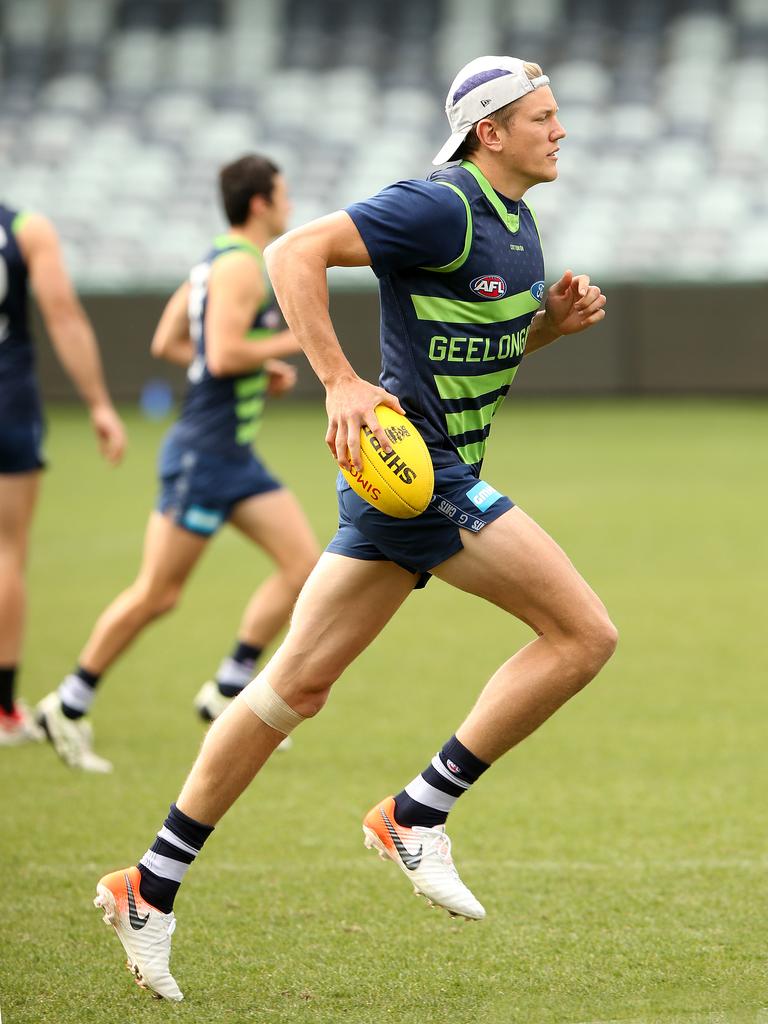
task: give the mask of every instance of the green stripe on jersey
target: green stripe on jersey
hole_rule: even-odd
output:
[[[476,180],[488,201],[494,209],[500,219],[510,233],[516,234],[519,229],[519,213],[513,213],[508,210],[499,196],[477,166],[471,162],[464,160],[460,166],[471,174]]]
[[[254,420],[244,422],[238,425],[236,432],[236,443],[242,445],[251,443],[255,438],[258,432],[260,421]]]
[[[483,458],[486,446],[486,441],[482,440],[471,444],[462,446],[457,448],[457,452],[464,463],[469,465],[473,465],[480,462]]]
[[[245,399],[257,395],[264,395],[267,385],[266,374],[260,373],[255,375],[243,378],[235,381],[234,388],[235,394],[238,399]]]
[[[461,199],[465,207],[467,220],[463,250],[457,258],[448,264],[438,267],[423,267],[422,269],[434,272],[443,273],[451,272],[460,268],[464,263],[468,257],[472,241],[473,227],[472,214],[469,202],[463,192],[453,184],[445,181],[436,182],[454,191]]]
[[[11,222],[11,231],[15,236],[32,214],[32,211],[19,211],[14,217]]]
[[[490,324],[511,321],[539,308],[540,303],[528,290],[505,298],[487,301],[469,301],[449,299],[420,295],[411,295],[417,318],[423,320],[461,324]]]
[[[249,399],[245,399],[237,403],[235,407],[235,411],[237,419],[242,421],[254,419],[262,412],[265,402],[264,396],[258,396]]]
[[[498,390],[511,384],[517,371],[517,366],[491,373],[471,376],[455,376],[435,375],[434,380],[440,399],[449,399],[472,398]]]
[[[263,255],[261,250],[255,245],[248,240],[242,237],[225,233],[215,237],[214,242],[214,248],[219,249],[239,249],[249,253],[255,257],[260,263],[263,263]]]
[[[453,437],[474,431],[483,429],[490,423],[503,396],[497,395],[488,404],[476,409],[469,409],[454,413],[446,413],[445,419],[449,436]]]

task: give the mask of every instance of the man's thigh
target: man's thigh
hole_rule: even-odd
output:
[[[146,528],[139,578],[154,590],[162,590],[170,586],[179,586],[184,583],[208,544],[211,538],[188,530],[178,525],[169,517],[154,510],[149,517]]]
[[[21,549],[25,545],[38,494],[41,474],[38,470],[29,472],[9,474],[0,473],[0,547]]]
[[[287,636],[267,666],[270,682],[287,700],[291,680],[317,674],[319,682],[338,675],[373,641],[413,589],[417,578],[392,562],[366,561],[326,552],[320,558],[299,595]]]
[[[317,559],[317,546],[310,526],[298,501],[292,493],[283,487],[241,501],[234,508],[230,516],[230,523],[266,551],[279,565],[286,566],[297,560]]]
[[[564,632],[578,631],[586,615],[606,614],[602,602],[578,572],[559,545],[520,508],[516,506],[478,533],[463,532],[464,549],[432,570],[433,575],[460,589],[484,598],[526,622],[539,634],[554,629]]]

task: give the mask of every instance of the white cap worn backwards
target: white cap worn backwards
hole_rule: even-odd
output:
[[[549,78],[544,75],[529,80],[522,59],[505,56],[484,56],[472,60],[459,71],[450,86],[446,100],[445,108],[452,134],[433,160],[433,164],[438,165],[449,161],[464,140],[474,124],[509,103],[518,99],[537,88],[549,84]]]

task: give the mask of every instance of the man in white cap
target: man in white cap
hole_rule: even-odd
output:
[[[339,477],[339,529],[301,592],[287,637],[267,666],[215,722],[176,803],[140,865],[107,875],[99,882],[97,901],[119,933],[139,982],[170,999],[182,998],[169,970],[173,899],[185,872],[216,825],[289,731],[322,708],[336,679],[382,629],[411,592],[433,576],[499,606],[531,627],[536,637],[498,668],[457,730],[405,789],[373,806],[363,823],[366,844],[396,862],[418,893],[455,916],[480,919],[486,912],[455,871],[444,823],[451,808],[491,764],[531,733],[596,674],[615,649],[616,631],[602,603],[553,540],[480,473],[492,417],[506,394],[524,354],[596,324],[604,317],[605,298],[588,277],[566,271],[544,296],[544,268],[536,223],[522,196],[531,185],[556,178],[559,143],[565,136],[549,84],[538,65],[507,57],[483,57],[461,69],[445,103],[452,134],[434,161],[460,160],[424,181],[401,181],[371,198],[285,235],[266,250],[270,276],[287,321],[326,389],[329,421],[326,441],[339,466],[361,470],[360,431],[366,425],[390,449],[374,410],[381,403],[409,415],[429,446],[435,470],[435,499],[425,512],[411,520],[391,519],[361,499]],[[370,265],[380,281],[382,370],[379,387],[359,378],[342,352],[328,313],[327,267]],[[452,621],[445,641],[478,644],[482,637],[461,635],[461,623]]]

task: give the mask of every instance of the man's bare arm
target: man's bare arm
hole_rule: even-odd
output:
[[[112,463],[119,462],[124,452],[126,440],[123,425],[115,411],[105,383],[100,356],[94,332],[72,285],[65,266],[58,236],[52,224],[40,214],[30,214],[22,223],[17,232],[18,242],[29,271],[30,283],[57,356],[90,411],[92,423],[103,455]]]
[[[247,337],[257,310],[265,295],[265,284],[262,271],[252,256],[238,251],[221,257],[214,263],[210,278],[205,322],[206,340],[206,361],[213,376],[233,376],[257,370],[268,360],[294,354],[300,351],[300,347],[290,331],[281,331],[272,336],[255,341]]]
[[[168,301],[162,313],[152,339],[150,350],[153,356],[183,367],[189,366],[195,355],[194,344],[189,334],[188,302],[189,292],[189,282],[184,281],[177,289]]]
[[[605,316],[606,299],[598,286],[591,284],[588,275],[575,275],[568,269],[557,283],[551,286],[548,291],[544,309],[537,312],[532,321],[526,341],[526,355],[547,345],[563,335],[578,333],[600,322]]]
[[[342,350],[330,318],[328,304],[327,269],[331,266],[371,266],[370,256],[356,227],[346,212],[336,212],[288,233],[267,247],[265,254],[271,281],[286,320],[326,390],[326,406],[328,414],[327,444],[340,466],[363,468],[360,453],[360,429],[365,424],[374,432],[386,451],[392,450],[374,412],[375,405],[385,404],[399,412],[403,411],[396,397],[358,377]]]

